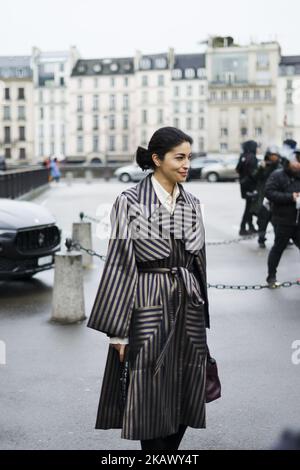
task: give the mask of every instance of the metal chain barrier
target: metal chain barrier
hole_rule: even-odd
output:
[[[232,290],[260,290],[266,288],[273,288],[273,289],[282,287],[286,288],[294,286],[300,286],[300,279],[294,281],[286,281],[282,283],[276,283],[273,285],[264,284],[248,285],[236,285],[216,284],[212,284],[208,283],[208,288],[214,288],[219,290],[223,290],[227,289]],[[80,250],[85,252],[91,256],[99,257],[103,262],[106,260],[106,256],[99,254],[93,250],[84,248],[78,241],[74,241],[70,238],[66,238],[65,245],[70,252],[73,249]]]
[[[251,234],[232,239],[222,241],[210,242],[206,242],[206,246],[215,246],[228,245],[238,243],[244,241],[253,239],[257,237],[258,235],[257,233],[253,233]],[[80,212],[79,216],[81,220],[85,219],[95,223],[101,223],[102,221],[101,219],[90,216],[82,212]],[[272,231],[270,230],[265,233],[271,233]]]

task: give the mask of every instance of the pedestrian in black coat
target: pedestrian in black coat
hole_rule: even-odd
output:
[[[284,159],[283,162],[284,167],[272,173],[266,184],[265,194],[271,203],[272,219],[275,229],[275,239],[274,244],[269,254],[268,261],[268,272],[267,281],[271,286],[275,286],[277,281],[276,278],[277,269],[282,255],[291,238],[300,250],[300,155],[300,150],[296,151],[290,160]]]
[[[243,143],[243,152],[240,156],[239,161],[236,167],[236,170],[239,175],[241,193],[241,197],[246,200],[245,209],[242,217],[239,235],[246,235],[257,232],[253,224],[253,214],[251,211],[251,207],[253,200],[257,197],[256,186],[256,181],[254,176],[258,165],[258,161],[256,156],[257,150],[257,143],[252,140]]]

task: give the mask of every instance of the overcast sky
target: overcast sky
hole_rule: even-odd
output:
[[[1,3],[0,50],[0,55],[29,55],[33,45],[49,51],[68,49],[70,45],[76,45],[83,58],[119,57],[132,56],[137,48],[144,53],[154,53],[166,51],[169,46],[174,47],[176,52],[201,52],[204,48],[197,43],[211,35],[232,35],[239,44],[247,44],[251,39],[255,41],[278,40],[282,48],[282,54],[287,55],[300,54],[299,24],[300,20],[300,0],[138,0],[8,0]]]

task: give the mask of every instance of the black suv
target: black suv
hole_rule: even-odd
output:
[[[55,222],[55,220],[49,211],[45,208],[36,204],[29,202],[0,198],[0,279],[27,279],[32,277],[35,273],[53,268],[54,262],[54,253],[60,249],[61,233]]]

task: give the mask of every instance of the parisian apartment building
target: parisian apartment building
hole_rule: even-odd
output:
[[[47,52],[34,47],[30,56],[0,57],[0,154],[13,163],[39,163],[51,155],[72,162],[129,162],[134,160],[135,151],[138,145],[146,146],[155,130],[163,126],[176,126],[193,137],[193,152],[200,155],[207,153],[238,154],[244,141],[251,139],[257,140],[261,153],[271,144],[281,145],[284,138],[293,138],[300,143],[300,56],[282,56],[278,42],[252,43],[246,46],[240,46],[230,37],[210,37],[206,44],[206,49],[203,53],[177,54],[173,48],[163,53],[146,55],[137,50],[132,57],[84,59],[75,46],[66,51]]]

